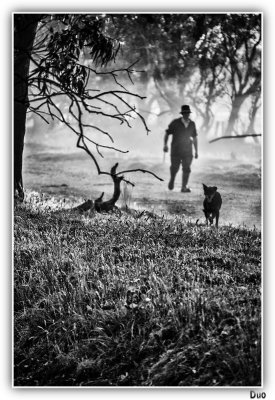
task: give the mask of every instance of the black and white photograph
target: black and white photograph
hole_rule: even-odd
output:
[[[149,388],[215,389],[246,388],[248,397],[263,398],[263,251],[263,63],[264,19],[261,10],[233,12],[229,11],[79,12],[12,11],[12,109],[13,132],[12,177],[13,181],[12,362],[12,384],[14,388]]]

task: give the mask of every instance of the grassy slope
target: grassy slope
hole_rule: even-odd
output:
[[[16,207],[14,223],[14,383],[20,386],[46,385],[133,386],[155,385],[168,386],[255,386],[261,383],[261,239],[259,231],[222,225],[219,230],[195,225],[179,217],[171,219],[142,214],[101,215],[97,214],[82,215],[62,210],[56,202],[51,203],[33,194],[25,204]]]

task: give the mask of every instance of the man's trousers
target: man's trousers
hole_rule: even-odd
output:
[[[180,167],[181,164],[182,167],[182,188],[185,188],[188,182],[189,177],[191,170],[191,165],[193,157],[192,153],[180,154],[175,154],[171,153],[171,160],[170,173],[171,177],[170,181],[174,183],[175,178],[178,171]]]

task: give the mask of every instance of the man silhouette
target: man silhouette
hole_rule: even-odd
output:
[[[196,126],[194,122],[189,118],[191,111],[189,105],[183,105],[181,108],[182,117],[174,120],[170,123],[164,137],[164,146],[163,151],[168,153],[168,148],[167,144],[169,135],[172,135],[171,152],[170,180],[168,186],[169,190],[173,190],[175,178],[181,163],[182,167],[182,183],[181,192],[186,193],[191,192],[191,190],[187,185],[191,171],[190,167],[193,159],[193,145],[195,150],[195,158],[198,159],[198,144]]]

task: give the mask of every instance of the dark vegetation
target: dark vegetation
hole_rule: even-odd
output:
[[[120,213],[99,214],[92,211],[81,213],[71,210],[75,203],[60,202],[36,193],[30,193],[27,201],[15,207],[14,222],[14,385],[19,386],[253,386],[261,385],[261,236],[259,231],[230,226],[221,226],[219,230],[200,226],[181,217],[164,218],[160,215],[143,211],[120,210]]]

